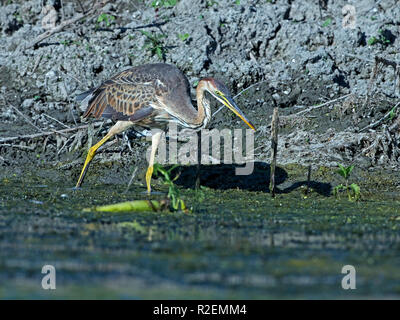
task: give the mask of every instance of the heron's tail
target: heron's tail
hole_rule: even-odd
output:
[[[87,109],[90,101],[92,100],[94,91],[97,89],[95,88],[93,88],[89,90],[79,94],[75,97],[75,102],[76,100],[79,104],[80,102],[80,107],[81,111],[85,112]]]
[[[77,102],[81,102],[92,93],[96,89],[94,88],[93,88],[89,90],[82,93],[81,93],[75,97],[75,99]]]

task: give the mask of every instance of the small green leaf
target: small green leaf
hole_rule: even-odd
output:
[[[322,27],[326,27],[330,25],[332,21],[332,19],[331,18],[327,18],[323,24],[322,23]]]
[[[357,200],[359,199],[361,194],[360,189],[360,188],[357,184],[353,183],[350,186],[350,188],[353,192],[354,199]]]
[[[393,107],[389,113],[389,115],[390,121],[392,121],[396,114],[396,109],[397,105]]]
[[[348,178],[350,174],[354,168],[354,165],[352,165],[350,166],[345,169],[346,171],[346,175]]]
[[[189,38],[189,34],[187,33],[183,34],[178,34],[178,36],[181,41],[185,41]]]
[[[160,47],[156,47],[156,52],[157,56],[161,59],[163,59],[162,51]]]
[[[371,46],[379,42],[379,41],[376,37],[372,37],[370,38],[369,38],[367,42],[369,46],[370,45]]]
[[[335,197],[338,197],[340,191],[344,189],[345,187],[341,184],[339,185],[335,187],[334,186],[333,192]]]
[[[344,178],[346,179],[347,175],[346,174],[346,168],[340,164],[338,165],[340,169],[336,171],[336,172]]]

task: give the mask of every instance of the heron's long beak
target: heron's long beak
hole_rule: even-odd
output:
[[[233,112],[251,128],[251,129],[256,130],[253,124],[247,118],[244,114],[239,108],[231,97],[221,96],[222,101],[226,107],[227,107]]]

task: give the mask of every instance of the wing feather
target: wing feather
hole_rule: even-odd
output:
[[[109,80],[94,90],[88,104],[88,108],[84,114],[84,118],[91,116],[96,118],[100,118],[108,107],[106,117],[110,116],[110,108],[115,111],[119,118],[123,116],[131,117],[140,110],[155,104],[158,100],[156,89],[151,82],[147,82],[143,83],[139,82],[133,82],[131,78],[125,76]],[[147,114],[149,109],[146,109],[145,115]]]

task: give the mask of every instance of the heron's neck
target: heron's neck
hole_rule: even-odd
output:
[[[209,100],[205,97],[205,83],[201,80],[198,85],[196,90],[197,110],[197,117],[196,121],[201,127],[202,128],[206,127],[209,122],[211,118],[211,112]]]

